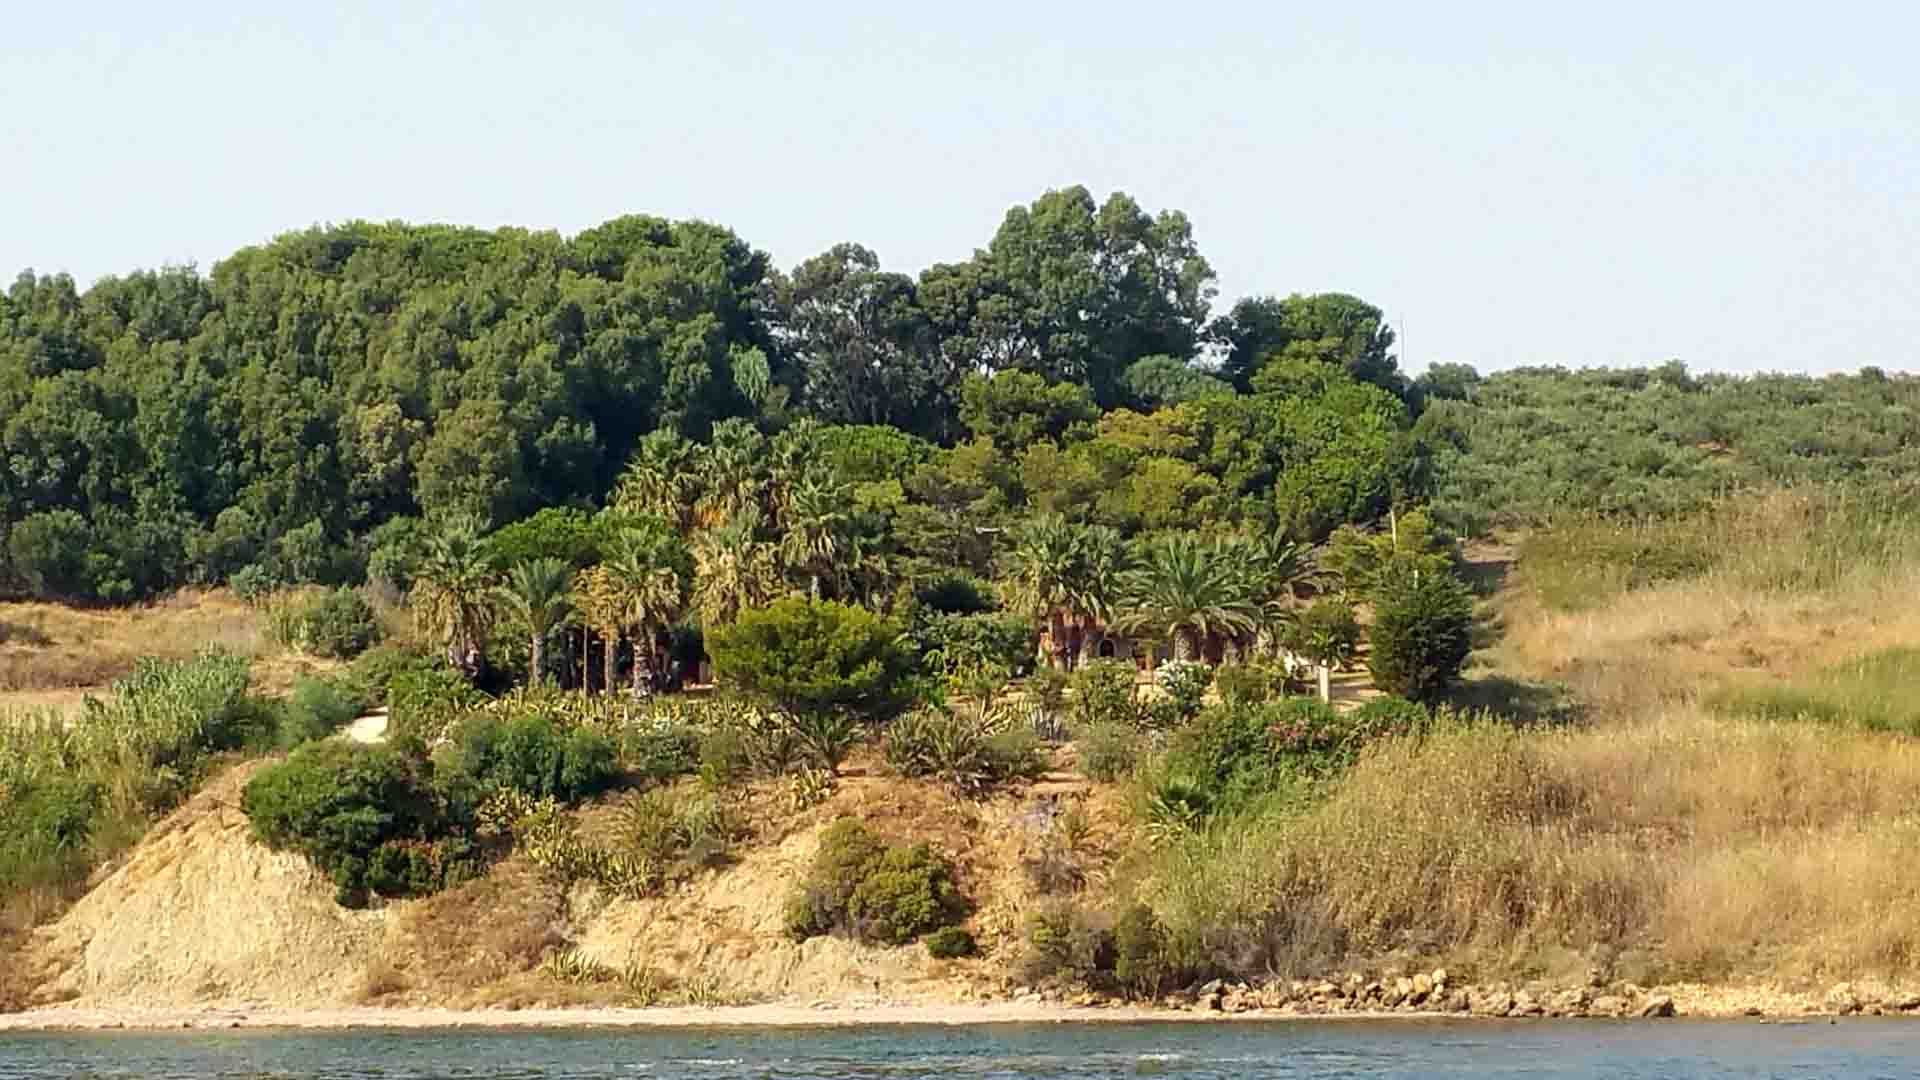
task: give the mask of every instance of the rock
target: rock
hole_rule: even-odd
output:
[[[1920,994],[1912,991],[1904,991],[1889,995],[1885,1002],[1888,1008],[1902,1012],[1908,1012],[1920,1008]]]
[[[1539,1016],[1544,1014],[1546,1009],[1529,991],[1523,990],[1513,996],[1509,1015],[1518,1016]]]
[[[1589,969],[1587,977],[1587,986],[1591,989],[1599,989],[1605,985],[1605,980],[1604,975],[1600,968],[1595,967]]]
[[[1764,1015],[1763,1010],[1756,1006],[1748,1006],[1743,1011],[1743,1015],[1749,1017],[1759,1017]]]
[[[1626,1015],[1628,1007],[1627,1000],[1618,996],[1608,995],[1603,995],[1594,998],[1589,1007],[1591,1015],[1617,1017]]]
[[[1418,1001],[1424,1001],[1433,991],[1434,985],[1431,975],[1424,973],[1420,973],[1413,976],[1411,981],[1412,991],[1411,996]]]
[[[1215,979],[1199,987],[1197,992],[1199,996],[1203,997],[1220,993],[1223,989],[1225,984],[1223,980]]]
[[[1515,1003],[1514,995],[1504,990],[1491,990],[1470,998],[1470,1010],[1474,1015],[1496,1017],[1507,1017],[1513,1010]]]
[[[1449,1011],[1457,1013],[1469,1012],[1471,1008],[1471,998],[1469,992],[1464,989],[1459,989],[1452,992],[1447,999],[1445,1007]]]
[[[1380,1000],[1385,995],[1385,987],[1378,981],[1367,983],[1362,989],[1361,995],[1365,1000],[1374,1001]]]
[[[1640,1008],[1640,1016],[1644,1018],[1668,1018],[1677,1015],[1672,997],[1665,995],[1657,995],[1648,999]]]
[[[1849,1015],[1860,1010],[1861,1002],[1852,984],[1848,983],[1840,983],[1833,987],[1825,996],[1824,1003],[1829,1011],[1842,1015]]]
[[[1311,996],[1317,1000],[1326,1000],[1346,996],[1341,988],[1329,980],[1318,984],[1311,988]]]
[[[1560,1015],[1581,1016],[1587,1013],[1592,1002],[1592,995],[1586,987],[1578,987],[1561,991],[1552,998],[1551,1009]]]

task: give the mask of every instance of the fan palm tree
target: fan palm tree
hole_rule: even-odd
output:
[[[1202,653],[1207,639],[1233,638],[1249,634],[1259,625],[1261,611],[1236,560],[1224,545],[1206,543],[1191,534],[1170,534],[1148,545],[1141,565],[1127,574],[1123,612],[1114,624],[1120,631],[1172,638],[1176,659],[1197,659]]]
[[[705,490],[700,512],[703,521],[732,518],[748,508],[762,509],[762,496],[767,484],[767,439],[751,424],[741,419],[730,419],[715,425],[701,465]]]
[[[530,682],[537,686],[542,682],[545,672],[545,643],[552,630],[564,622],[574,608],[569,594],[573,568],[565,559],[545,557],[527,560],[510,568],[504,582],[494,587],[493,594],[501,611],[530,637]]]
[[[1110,625],[1116,615],[1125,578],[1133,563],[1131,550],[1118,531],[1109,527],[1096,525],[1079,530],[1077,541],[1079,551],[1069,588],[1070,616],[1075,623],[1071,661],[1076,667],[1088,627]]]
[[[785,515],[785,530],[780,552],[788,567],[805,575],[810,597],[820,598],[822,578],[848,550],[848,530],[852,526],[851,493],[847,486],[820,476],[810,476],[791,487]]]
[[[685,612],[687,585],[682,568],[684,553],[671,551],[668,540],[630,532],[624,536],[609,565],[625,622],[632,636],[634,655],[631,689],[636,698],[648,692],[658,667],[657,642],[660,634]]]
[[[1009,605],[1047,623],[1052,664],[1059,669],[1068,668],[1071,659],[1066,630],[1067,614],[1072,608],[1078,555],[1076,536],[1071,526],[1058,515],[1047,514],[1035,518],[1016,529],[1007,559],[1006,591]]]
[[[427,633],[445,635],[448,663],[470,680],[477,680],[485,668],[484,637],[494,615],[491,605],[493,581],[478,520],[459,516],[428,537],[408,600],[415,618]]]
[[[732,622],[742,610],[762,604],[774,596],[778,580],[774,546],[759,539],[758,532],[762,519],[758,506],[748,504],[716,526],[698,531],[691,548],[695,565],[693,603],[705,625],[716,626]]]
[[[658,429],[640,439],[618,482],[614,501],[619,510],[629,514],[659,516],[682,532],[688,527],[700,485],[698,447],[670,429]]]
[[[1260,536],[1235,538],[1224,545],[1243,580],[1249,595],[1260,607],[1260,622],[1252,633],[1235,642],[1237,647],[1253,647],[1263,635],[1269,641],[1278,641],[1287,631],[1302,593],[1320,587],[1325,579],[1315,565],[1311,551],[1307,546],[1289,539],[1282,533],[1275,532]]]
[[[601,635],[603,646],[603,692],[611,693],[616,681],[618,648],[625,623],[625,604],[620,585],[613,571],[603,563],[575,573],[572,583],[572,603],[587,627]]]

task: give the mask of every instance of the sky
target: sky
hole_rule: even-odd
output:
[[[1218,311],[1242,295],[1343,290],[1380,306],[1401,335],[1402,366],[1637,365],[1680,359],[1696,371],[1920,370],[1920,5],[1850,3],[1375,4],[974,2],[963,4],[384,3],[21,4],[0,27],[0,274],[69,272],[78,280],[162,265],[200,265],[293,228],[359,218],[577,230],[628,212],[725,223],[785,267],[849,239],[876,250],[890,269],[912,272],[984,247],[1007,208],[1072,183],[1186,213],[1219,278]]]

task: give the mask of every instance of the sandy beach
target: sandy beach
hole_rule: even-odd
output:
[[[352,1029],[670,1027],[776,1027],[873,1025],[963,1025],[1017,1023],[1149,1022],[1294,1019],[1278,1013],[1241,1013],[1230,1017],[1221,1013],[1132,1007],[1075,1007],[1045,1003],[1010,1002],[978,1005],[823,1004],[816,1006],[788,1004],[715,1007],[495,1009],[475,1010],[359,1007],[296,1009],[225,1007],[155,1009],[74,1007],[48,1007],[0,1016],[0,1031],[223,1029]]]

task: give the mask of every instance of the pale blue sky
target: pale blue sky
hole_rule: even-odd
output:
[[[628,211],[724,222],[786,267],[841,240],[859,240],[907,272],[984,245],[1007,206],[1069,183],[1128,191],[1149,208],[1183,208],[1220,276],[1219,310],[1243,293],[1347,290],[1381,305],[1404,331],[1407,365],[1638,364],[1678,357],[1697,370],[1920,369],[1920,5],[1904,4],[1554,4],[947,4],[335,3],[274,14],[257,2],[17,4],[0,23],[0,273],[66,270],[80,277],[218,257],[286,229],[357,217],[577,229]]]

